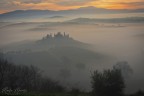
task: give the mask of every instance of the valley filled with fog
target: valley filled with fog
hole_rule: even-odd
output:
[[[94,15],[90,16],[69,16],[57,15],[35,19],[36,18],[26,21],[15,21],[11,20],[6,22],[0,22],[0,50],[5,53],[8,59],[13,62],[17,64],[21,64],[32,65],[36,66],[41,69],[42,69],[44,74],[61,82],[66,86],[78,87],[83,90],[91,90],[90,84],[90,80],[91,72],[95,70],[102,70],[107,68],[111,68],[118,63],[122,64],[124,63],[128,64],[133,71],[130,75],[125,77],[127,87],[126,91],[130,93],[139,89],[144,89],[144,75],[143,77],[144,69],[143,71],[144,65],[144,18],[142,13],[140,14],[133,14],[109,14],[107,19],[104,15],[98,15],[98,17],[94,19]],[[63,40],[56,39],[55,43],[47,41],[43,44],[43,38],[47,36],[47,34],[52,35],[52,39],[54,35],[58,34],[59,31],[63,35],[69,35],[68,40],[67,38]]]

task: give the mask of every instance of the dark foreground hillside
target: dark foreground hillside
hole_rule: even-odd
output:
[[[40,69],[31,65],[32,66],[20,65],[16,65],[10,62],[5,59],[4,54],[1,53],[0,56],[0,96],[144,96],[144,91],[142,91],[140,90],[133,94],[129,95],[125,95],[124,92],[125,84],[124,79],[121,73],[121,69],[117,68],[114,65],[113,69],[107,69],[102,72],[97,71],[97,70],[93,72],[91,78],[92,90],[88,92],[87,92],[83,90],[71,87],[70,89],[58,83],[60,82],[53,80],[50,78],[46,76],[43,76]]]

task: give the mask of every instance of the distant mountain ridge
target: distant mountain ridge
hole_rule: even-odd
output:
[[[71,20],[65,21],[67,22],[80,23],[95,23],[99,22],[108,23],[144,23],[144,17],[128,17],[124,18],[112,18],[104,19],[100,18],[102,19],[98,18],[76,18]]]
[[[91,7],[82,7],[77,9],[63,10],[58,11],[50,10],[17,10],[5,13],[1,14],[0,15],[4,15],[17,14],[21,14],[19,13],[27,14],[25,13],[29,14],[33,14],[34,15],[33,13],[37,14],[38,13],[44,14],[51,13],[57,13],[70,12],[74,12],[83,11],[85,12],[84,13],[93,12],[95,11],[97,14],[97,12],[102,13],[104,12],[109,13],[118,13],[119,12],[124,13],[129,12],[127,13],[138,12],[144,12],[144,9],[110,9],[98,8],[90,6]],[[83,13],[83,12],[80,12],[82,13]]]
[[[67,14],[65,15],[78,14],[100,14],[100,13],[104,14],[119,13],[138,13],[142,12],[143,14],[144,10],[144,9],[132,9],[134,10],[130,9],[132,10],[128,9],[130,10],[126,9],[119,9],[119,10],[99,8],[93,7],[81,7],[83,8],[68,10],[62,10],[58,11],[50,10],[19,10],[8,12],[9,13],[0,14],[0,20],[5,19],[15,19],[19,18],[17,19],[31,18],[43,16],[50,16],[59,15],[63,15]]]
[[[28,18],[32,17],[35,17],[43,15],[52,14],[54,14],[55,11],[45,10],[15,10],[17,11],[7,12],[9,13],[0,14],[0,19],[11,19],[9,18],[16,19],[14,18],[18,19],[16,18],[20,19],[18,18],[23,18],[30,17]]]

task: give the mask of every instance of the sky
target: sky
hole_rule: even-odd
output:
[[[144,8],[144,0],[123,0],[125,1],[121,0],[0,0],[0,13],[3,13],[16,10],[27,10],[31,9],[48,10],[63,10],[76,9],[81,7],[85,7],[92,6],[99,8],[114,9],[139,9]]]

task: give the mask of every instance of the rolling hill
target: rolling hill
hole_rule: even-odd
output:
[[[106,14],[121,13],[143,13],[144,11],[144,9],[127,10],[122,9],[120,10],[121,9],[117,10],[107,9],[92,7],[82,7],[82,8],[70,10],[55,11],[51,10],[19,10],[8,12],[9,13],[0,14],[0,21],[4,21],[7,20],[5,21],[12,20],[19,20],[23,21],[25,19],[44,18],[56,16],[74,15],[75,13],[75,15],[78,14],[76,15],[81,14]]]

